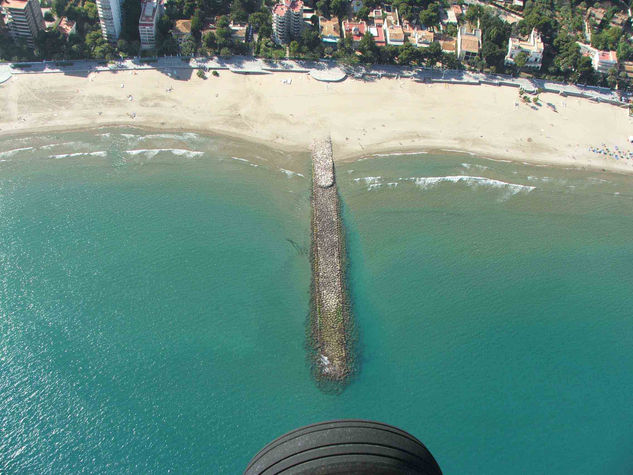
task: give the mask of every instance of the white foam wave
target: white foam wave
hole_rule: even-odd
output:
[[[408,156],[413,155],[428,154],[428,152],[424,151],[418,151],[416,152],[403,152],[383,153],[379,153],[371,155],[371,157],[380,157],[399,156]]]
[[[107,156],[107,151],[96,151],[94,152],[80,152],[63,154],[51,155],[50,154],[49,158],[54,159],[60,159],[77,157],[82,156],[94,156],[103,157]]]
[[[250,166],[255,167],[259,167],[259,165],[251,162],[249,160],[239,157],[232,156],[231,159],[242,162],[246,163]]]
[[[81,142],[65,142],[63,143],[56,143],[44,145],[39,147],[39,149],[46,150],[57,147],[75,145]]]
[[[300,173],[291,171],[286,169],[281,168],[280,171],[285,174],[289,177],[295,176],[304,178],[304,175]]]
[[[481,170],[486,170],[490,168],[482,165],[467,163],[463,163],[460,165],[464,168],[468,169],[475,168]]]
[[[510,183],[483,177],[473,176],[459,175],[457,176],[421,177],[408,178],[412,181],[419,187],[423,189],[427,189],[442,183],[463,183],[471,187],[485,186],[495,188],[508,189],[513,195],[522,191],[530,192],[536,188],[533,186]]]
[[[467,151],[455,149],[440,149],[440,151],[448,152],[450,153],[467,154],[471,156],[475,156],[475,153]]]
[[[370,176],[368,177],[362,177],[356,178],[355,177],[354,182],[364,182],[367,184],[380,184],[382,180],[382,177],[378,176],[374,177]]]
[[[9,157],[21,152],[25,151],[29,151],[35,149],[32,147],[24,147],[22,148],[18,148],[1,152],[0,153],[0,157]]]
[[[380,188],[382,185],[382,177],[378,176],[372,177],[374,176],[370,176],[368,177],[363,177],[355,178],[354,181],[358,183],[363,182],[367,185],[367,189],[370,191]]]
[[[203,155],[204,152],[200,151],[195,151],[184,149],[176,149],[166,148],[164,149],[142,149],[126,150],[125,153],[134,156],[140,155],[144,155],[149,158],[153,158],[159,153],[163,152],[167,153],[171,153],[178,156],[183,156],[187,158],[192,158]]]

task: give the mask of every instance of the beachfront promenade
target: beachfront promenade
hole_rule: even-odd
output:
[[[344,240],[337,189],[335,179],[331,139],[314,142],[312,152],[313,176],[312,208],[312,284],[311,338],[314,351],[316,378],[322,381],[342,382],[349,376],[351,366],[349,353],[350,317],[347,302],[344,269]]]
[[[361,80],[373,80],[381,78],[409,78],[419,82],[464,85],[489,85],[519,88],[533,94],[540,90],[566,96],[578,97],[618,105],[625,105],[615,91],[609,89],[590,86],[570,85],[546,80],[522,78],[466,71],[425,68],[402,67],[389,65],[361,66],[351,66],[341,65],[331,61],[296,61],[292,60],[276,61],[245,57],[235,56],[227,58],[197,58],[165,57],[149,60],[130,59],[106,63],[102,61],[82,61],[19,63],[22,67],[12,66],[8,63],[0,64],[0,84],[15,74],[51,73],[75,75],[86,74],[90,72],[113,71],[158,70],[176,79],[189,77],[192,70],[202,68],[209,70],[224,70],[239,74],[258,74],[289,73],[308,74],[314,79],[326,82],[338,82],[350,77]]]

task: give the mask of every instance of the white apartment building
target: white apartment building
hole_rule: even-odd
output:
[[[121,10],[121,0],[96,0],[102,34],[107,41],[114,43],[118,40],[121,30],[122,19]]]
[[[34,47],[34,40],[37,36],[40,30],[44,30],[45,26],[40,4],[38,0],[1,0],[0,6],[5,17],[7,27],[8,27],[10,34],[14,41],[25,40],[29,46]]]
[[[516,56],[521,52],[525,53],[527,57],[525,67],[540,69],[542,65],[544,46],[541,36],[536,29],[533,29],[528,39],[527,40],[515,37],[509,38],[508,51],[504,61],[508,65],[514,64]]]
[[[612,69],[617,69],[618,64],[616,51],[603,51],[597,50],[594,54],[592,58],[592,63],[594,70],[603,73],[608,73]]]
[[[458,29],[457,44],[457,55],[460,60],[462,60],[476,57],[479,53],[482,43],[482,33],[480,29],[468,24],[464,26],[462,26]]]
[[[612,69],[618,67],[617,54],[615,51],[602,51],[595,48],[590,45],[581,43],[577,43],[580,49],[580,53],[584,56],[591,57],[593,69],[598,72],[607,73]]]
[[[139,32],[141,45],[141,49],[154,49],[156,45],[156,31],[157,23],[161,13],[162,4],[157,0],[143,0],[141,4],[141,15],[139,19]]]
[[[293,39],[297,39],[300,35],[304,25],[303,14],[304,4],[302,0],[286,0],[275,5],[273,9],[273,35],[274,41],[278,44],[284,44],[289,42]]]

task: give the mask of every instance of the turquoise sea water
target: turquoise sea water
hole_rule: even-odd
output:
[[[101,129],[97,131],[2,139],[0,152],[0,473],[136,472],[239,473],[257,450],[279,434],[301,425],[334,418],[370,418],[400,426],[426,443],[446,473],[621,473],[633,473],[633,370],[633,178],[500,162],[448,153],[386,156],[342,164],[337,169],[351,262],[349,273],[355,316],[360,332],[360,371],[342,395],[324,394],[312,382],[305,356],[305,324],[309,306],[309,155],[287,155],[264,147],[194,134],[158,134],[132,129]]]

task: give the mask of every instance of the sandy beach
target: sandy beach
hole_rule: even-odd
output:
[[[0,135],[115,125],[131,125],[157,129],[197,131],[223,134],[260,142],[277,148],[306,151],[314,138],[331,134],[336,160],[347,160],[379,153],[431,150],[468,151],[484,157],[633,173],[633,160],[605,157],[588,150],[605,144],[610,150],[633,151],[628,139],[633,133],[633,121],[624,109],[583,99],[541,93],[541,107],[524,104],[519,98],[517,89],[507,87],[430,84],[417,83],[409,79],[382,79],[370,82],[351,79],[338,83],[317,82],[306,74],[278,73],[263,75],[241,75],[223,71],[219,77],[199,78],[194,74],[187,80],[174,79],[159,71],[92,72],[88,77],[54,74],[18,74],[0,86]]]

